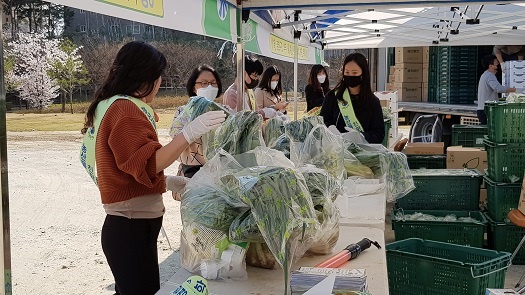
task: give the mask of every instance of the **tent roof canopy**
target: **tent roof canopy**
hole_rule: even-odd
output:
[[[270,17],[262,18],[272,23],[276,30],[290,27],[309,35],[311,42],[323,44],[325,49],[347,49],[389,47],[428,46],[483,45],[520,45],[525,43],[525,3],[512,4],[505,2],[495,2],[484,4],[470,2],[443,4],[439,1],[431,2],[388,2],[376,0],[377,6],[359,3],[351,5],[346,1],[331,1],[329,5],[307,0],[263,0],[243,0],[243,9],[252,11],[259,15],[267,13]],[[297,10],[280,10],[268,8],[281,8],[287,6]],[[331,6],[335,6],[340,10],[325,10]],[[326,7],[322,10],[319,6]]]

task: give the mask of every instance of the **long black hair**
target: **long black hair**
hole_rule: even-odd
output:
[[[268,66],[270,67],[266,68],[262,75],[262,77],[260,81],[258,86],[262,89],[267,91],[271,93],[275,96],[278,96],[282,94],[281,73],[277,67],[275,66]],[[271,87],[271,82],[272,78],[275,74],[279,75],[279,80],[277,86],[273,91]]]
[[[198,78],[202,72],[207,71],[213,74],[214,77],[218,85],[217,88],[218,88],[218,92],[216,97],[219,97],[222,93],[222,83],[220,78],[216,70],[210,66],[206,64],[202,64],[193,70],[188,79],[186,86],[187,93],[189,97],[192,97],[197,95],[195,92],[195,85]]]
[[[360,86],[360,90],[359,97],[361,102],[365,104],[371,103],[375,97],[371,88],[371,84],[370,73],[367,61],[364,55],[360,53],[351,53],[345,58],[342,69],[342,78],[334,89],[337,99],[344,103],[343,94],[347,87],[343,80],[344,76],[344,69],[345,65],[352,61],[356,63],[360,67],[362,71],[362,81]]]
[[[167,63],[165,56],[153,46],[141,41],[134,41],[126,44],[119,50],[111,66],[107,77],[95,94],[94,99],[87,111],[84,126],[82,133],[86,132],[88,128],[93,126],[95,111],[98,103],[115,95],[126,95],[138,98],[145,98],[153,92],[157,79],[162,75]]]
[[[329,86],[329,81],[328,72],[325,67],[320,64],[317,64],[311,67],[308,83],[308,85],[309,85],[313,87],[314,91],[319,92],[322,90],[324,94],[328,93],[330,89]],[[321,71],[324,71],[326,78],[324,82],[325,83],[319,83],[317,76]]]

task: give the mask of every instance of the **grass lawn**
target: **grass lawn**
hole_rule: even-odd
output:
[[[26,113],[7,113],[6,118],[7,131],[15,132],[38,131],[80,131],[83,127],[85,111],[72,114],[68,113]],[[159,121],[157,125],[159,129],[169,128],[176,110],[171,108],[169,109],[157,109],[159,117]],[[306,102],[298,102],[298,118],[300,119],[306,106]],[[293,120],[293,102],[290,102],[288,109],[288,113]]]

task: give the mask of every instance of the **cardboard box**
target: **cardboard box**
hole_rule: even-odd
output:
[[[472,169],[476,169],[483,174],[488,167],[487,155],[486,151],[479,148],[472,147],[452,146],[447,147],[447,158],[446,165],[447,169],[460,169],[465,168]]]
[[[394,75],[395,73],[395,66],[390,66],[389,76],[390,75]]]
[[[388,81],[390,83],[396,82],[395,81],[395,74],[391,74],[390,76],[389,74]]]
[[[511,295],[518,294],[515,290],[509,289],[486,289],[486,291],[485,295]]]
[[[422,82],[424,83],[428,83],[429,74],[428,65],[427,65],[426,69],[423,64],[422,73]]]
[[[525,214],[525,177],[522,183],[522,186],[520,196],[520,200],[518,205],[518,209],[521,213]]]
[[[422,63],[423,61],[423,47],[396,47],[395,50],[395,62],[398,63]]]
[[[405,154],[426,154],[431,155],[444,154],[444,143],[442,142],[428,143],[423,143],[419,142],[417,143],[407,143],[405,147]]]
[[[429,58],[430,58],[429,53],[429,48],[430,47],[426,46],[424,48],[423,46],[422,53],[422,60],[424,64],[427,64],[427,68],[428,68]]]
[[[428,83],[422,83],[422,90],[421,97],[421,101],[426,102],[428,101]]]
[[[423,76],[422,65],[421,63],[415,64],[405,63],[395,64],[395,82],[402,82],[421,83],[423,80]]]
[[[396,91],[395,84],[393,83],[388,83],[386,87],[386,91]]]
[[[395,90],[398,91],[398,100],[401,101],[417,102],[421,101],[421,83],[401,83],[395,82],[394,85]]]

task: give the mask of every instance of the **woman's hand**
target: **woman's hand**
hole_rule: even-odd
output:
[[[276,109],[274,110],[280,111],[285,110],[289,103],[290,102],[278,102],[280,103],[275,104],[274,108]]]

